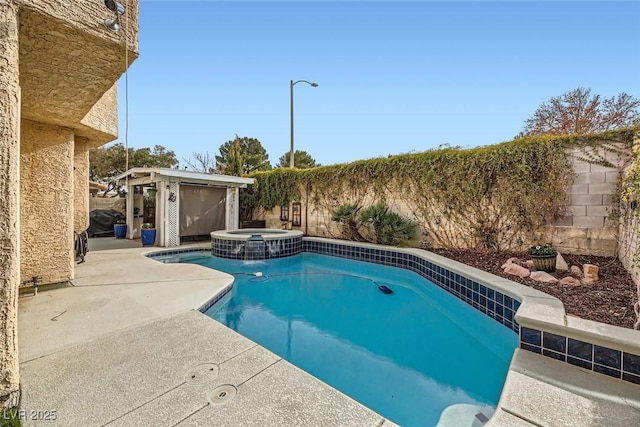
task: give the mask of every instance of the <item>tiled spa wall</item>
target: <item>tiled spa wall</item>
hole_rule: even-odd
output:
[[[514,318],[521,302],[482,284],[453,272],[415,255],[383,249],[351,246],[338,243],[310,241],[304,240],[303,245],[304,251],[359,260],[408,269],[417,273],[519,334],[520,340],[520,348],[633,383],[640,384],[640,355],[600,346],[563,336],[519,326]]]
[[[262,241],[242,240],[234,240],[219,238],[212,238],[211,254],[222,258],[254,260],[259,259],[272,259],[286,257],[298,254],[303,250],[302,236],[295,236],[290,238],[286,238],[266,239]]]

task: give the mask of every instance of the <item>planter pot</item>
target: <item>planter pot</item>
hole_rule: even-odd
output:
[[[142,229],[141,232],[141,241],[143,246],[153,246],[155,242],[156,234],[156,229]]]
[[[555,255],[531,255],[534,265],[537,270],[552,273],[556,271],[556,264],[557,254]]]
[[[157,191],[157,189],[155,188],[150,188],[146,190],[149,197],[150,198],[155,199]]]
[[[116,239],[124,239],[126,238],[127,228],[127,224],[114,224],[114,234]]]

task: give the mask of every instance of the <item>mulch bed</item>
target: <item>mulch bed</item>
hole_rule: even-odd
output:
[[[509,257],[517,257],[523,261],[530,259],[527,253],[504,252],[484,252],[469,250],[452,250],[430,249],[432,252],[491,273],[534,288],[556,297],[562,301],[568,314],[591,320],[627,328],[633,328],[635,317],[633,306],[636,301],[636,287],[630,275],[617,258],[562,254],[569,266],[574,265],[581,266],[587,263],[599,266],[599,280],[591,285],[576,286],[572,285],[548,284],[537,282],[531,279],[505,274],[501,267]],[[570,273],[558,271],[552,275],[560,280]]]

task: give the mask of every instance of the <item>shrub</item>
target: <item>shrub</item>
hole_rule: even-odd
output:
[[[332,221],[342,224],[342,234],[344,238],[348,240],[363,241],[365,240],[359,232],[358,213],[362,208],[354,204],[346,204],[340,206],[332,212]]]
[[[375,243],[386,245],[403,245],[415,239],[417,235],[416,229],[417,225],[411,221],[394,212],[384,203],[381,202],[361,210],[359,217],[360,222],[370,225],[374,231]]]
[[[394,212],[384,203],[381,202],[374,205],[364,208],[354,204],[348,204],[342,205],[333,211],[332,216],[332,221],[341,223],[343,227],[342,233],[344,238],[349,240],[364,241],[386,245],[403,245],[415,239],[417,235],[417,225],[411,221]],[[360,231],[361,227],[371,227],[373,239],[367,239]]]

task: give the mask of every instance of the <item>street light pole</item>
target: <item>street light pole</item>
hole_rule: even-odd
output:
[[[294,85],[298,83],[303,82],[308,84],[313,87],[318,87],[317,83],[304,80],[300,80],[296,81],[291,80],[290,83],[290,163],[290,168],[295,168],[294,155],[294,98],[293,93]]]
[[[293,101],[294,103],[293,91],[294,83],[292,79],[290,82],[290,160],[289,165],[290,163],[290,168],[294,168],[295,164],[294,163],[294,106]]]

